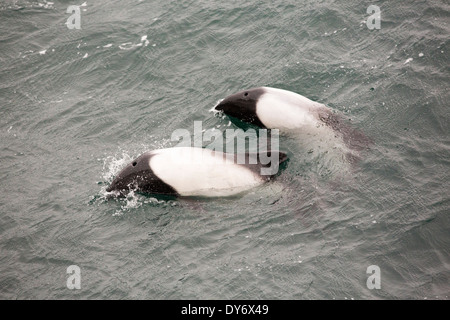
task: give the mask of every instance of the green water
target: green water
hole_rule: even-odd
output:
[[[0,2],[0,299],[447,299],[450,294],[449,97],[449,3],[442,1],[276,1],[89,1],[81,8],[81,30],[66,27],[68,5],[81,5],[83,1],[6,1]],[[290,90],[325,104],[342,114],[374,141],[357,168],[340,180],[321,174],[318,163],[290,137],[280,137],[280,148],[287,152],[291,161],[276,181],[232,199],[163,200],[139,195],[120,201],[105,199],[105,189],[119,169],[134,157],[150,149],[171,147],[171,133],[178,128],[193,130],[193,121],[203,121],[203,128],[236,128],[208,111],[222,98],[242,89],[264,85]],[[368,30],[366,8],[373,3],[381,8],[381,29]],[[73,264],[81,269],[81,290],[68,290],[66,269]],[[368,289],[366,269],[372,265],[380,266],[381,289]]]

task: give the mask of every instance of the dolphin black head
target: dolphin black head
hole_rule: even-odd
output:
[[[215,105],[215,110],[224,112],[228,116],[236,118],[242,121],[250,123],[264,128],[265,127],[262,123],[258,117],[256,113],[257,103],[259,99],[265,92],[264,88],[254,88],[245,90],[232,95],[228,96],[223,100],[216,106]]]
[[[134,160],[123,169],[120,172],[112,182],[110,186],[105,190],[108,192],[114,192],[119,196],[123,196],[133,190],[139,192],[170,195],[176,195],[176,191],[170,186],[164,182],[157,176],[155,175],[150,166],[150,158],[154,155],[149,152],[143,154]]]

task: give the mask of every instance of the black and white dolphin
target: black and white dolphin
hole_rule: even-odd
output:
[[[299,94],[286,90],[268,87],[259,87],[241,91],[226,97],[215,106],[213,110],[222,112],[231,117],[261,127],[271,129],[279,129],[281,133],[294,133],[296,137],[304,140],[313,141],[315,145],[321,145],[322,150],[340,149],[351,157],[353,150],[360,151],[370,145],[370,140],[361,132],[353,128],[341,116],[325,105],[311,100]]]
[[[274,163],[264,163],[268,161],[261,161],[261,154],[253,154],[247,153],[239,159],[237,154],[225,153],[203,148],[179,147],[174,148],[160,149],[144,153],[129,164],[118,174],[106,191],[118,196],[124,196],[132,190],[150,194],[189,197],[223,197],[235,195],[260,185],[269,180],[276,175],[280,164],[287,160],[286,154],[282,152],[274,153],[268,152],[263,155],[270,157],[271,162],[275,162],[276,171],[266,175],[262,169],[272,167]]]

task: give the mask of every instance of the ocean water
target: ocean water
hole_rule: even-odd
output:
[[[450,4],[440,0],[408,1],[169,1],[19,1],[5,0],[0,5],[0,299],[447,299],[450,294],[450,153],[449,100]],[[275,181],[236,197],[212,199],[163,199],[133,194],[122,200],[106,199],[105,190],[115,175],[128,161],[148,150],[173,146],[171,132],[182,127],[192,131],[194,121],[201,121],[204,129],[224,130],[236,126],[208,111],[221,99],[242,89],[267,85],[293,91],[331,107],[374,141],[355,169],[338,178],[321,169],[321,158],[300,147],[292,137],[280,136],[280,149],[288,153],[290,161]],[[368,29],[368,6],[377,5],[381,11],[380,29]],[[80,267],[80,289],[69,289],[67,268],[72,265]],[[80,29],[69,29],[66,23],[72,13],[66,11],[72,4],[80,7]],[[380,288],[368,288],[368,266],[378,266]]]

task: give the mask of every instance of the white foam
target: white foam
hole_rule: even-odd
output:
[[[129,50],[133,48],[133,46],[131,42],[127,42],[125,43],[121,43],[123,44],[119,45],[119,49],[124,50]]]
[[[110,156],[105,159],[104,160],[102,174],[104,180],[111,182],[112,181],[114,176],[133,159],[128,153],[123,152],[121,156],[120,157]]]
[[[143,41],[144,45],[144,46],[148,46],[149,42],[147,39],[147,35],[145,35],[141,37],[141,44]]]
[[[413,61],[413,58],[411,57],[407,59],[404,63],[405,64],[409,63],[409,62]]]
[[[132,49],[136,47],[148,46],[149,42],[150,41],[146,38],[149,36],[145,35],[143,36],[142,36],[139,43],[135,44],[131,43],[133,42],[127,42],[123,43],[118,47],[122,50],[128,50]]]
[[[138,195],[132,190],[127,194],[127,196],[125,199],[125,203],[121,208],[120,210],[116,210],[116,212],[112,215],[115,216],[122,216],[125,212],[131,210],[129,209],[134,209],[138,208],[144,204],[140,200]]]
[[[111,42],[110,44],[104,45],[103,48],[108,48],[112,46]]]
[[[213,115],[219,114],[223,114],[223,112],[215,109],[215,107],[219,105],[224,99],[219,99],[221,100],[218,100],[216,104],[210,109],[209,108],[208,112],[212,112],[215,114]]]

